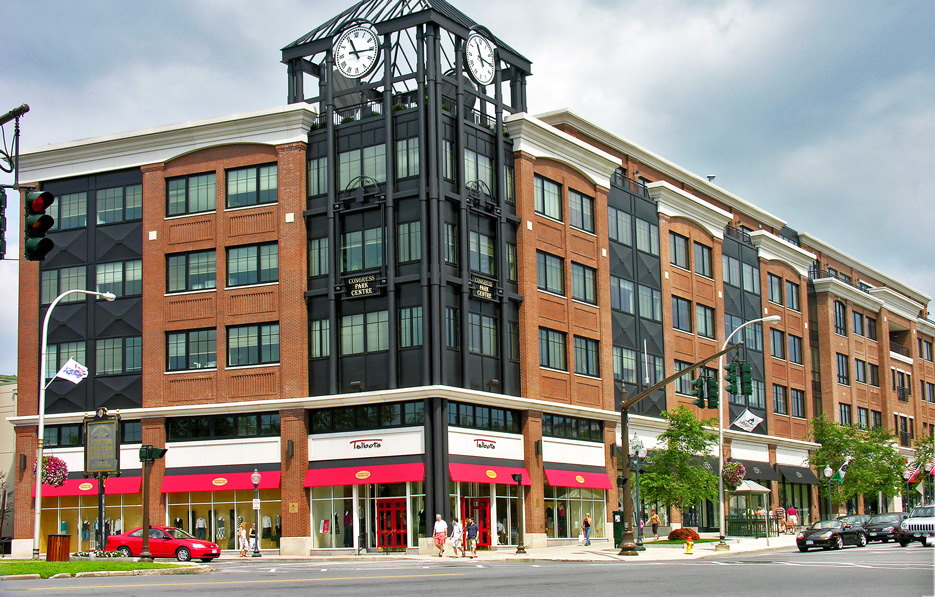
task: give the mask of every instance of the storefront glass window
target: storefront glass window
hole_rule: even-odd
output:
[[[242,491],[188,492],[167,494],[167,526],[178,526],[198,538],[202,538],[216,542],[222,550],[239,550],[236,537],[236,531],[240,522],[244,522],[248,531],[256,521],[256,513],[252,508],[254,490]],[[260,503],[258,535],[260,536],[259,549],[279,549],[279,537],[282,535],[280,489],[267,489],[259,491]]]
[[[40,551],[45,552],[47,545],[47,537],[51,534],[66,534],[71,537],[69,550],[71,553],[97,548],[95,533],[97,527],[98,507],[98,498],[96,494],[84,496],[43,497],[42,504]],[[136,528],[142,525],[142,508],[139,494],[107,495],[105,499],[105,530],[113,534]]]

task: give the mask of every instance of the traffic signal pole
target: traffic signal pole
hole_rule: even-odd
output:
[[[149,480],[150,472],[153,462],[149,457],[147,448],[151,449],[152,445],[141,447],[140,451],[141,457],[147,449],[146,458],[141,458],[142,462],[142,497],[143,501],[142,508],[143,521],[142,536],[142,544],[139,562],[153,562],[153,558],[149,549],[149,534],[150,530],[149,513]]]

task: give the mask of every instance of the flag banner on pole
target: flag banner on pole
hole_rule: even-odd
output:
[[[921,466],[919,463],[915,463],[908,468],[910,474],[907,483],[912,484],[916,482],[921,471]]]
[[[67,380],[74,384],[78,384],[83,379],[87,377],[89,372],[87,368],[80,364],[72,358],[69,358],[68,360],[58,372],[55,377]]]
[[[745,408],[743,412],[732,424],[748,432],[753,431],[764,419],[756,415]]]
[[[837,471],[831,479],[830,481],[843,482],[852,457],[848,456],[843,465]]]

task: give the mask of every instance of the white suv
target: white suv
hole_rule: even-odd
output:
[[[900,546],[905,547],[911,542],[916,541],[920,541],[924,546],[935,545],[935,505],[929,505],[927,506],[920,506],[913,509],[910,515],[901,522],[898,532],[895,537]]]

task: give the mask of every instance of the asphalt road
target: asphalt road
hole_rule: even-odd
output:
[[[509,596],[528,595],[600,596],[647,595],[716,595],[721,596],[782,595],[867,595],[904,597],[935,594],[935,549],[914,544],[904,549],[890,543],[841,550],[800,553],[794,549],[700,560],[656,562],[630,560],[622,562],[544,562],[539,564],[446,559],[438,561],[389,560],[384,563],[285,561],[222,561],[211,564],[219,571],[202,575],[9,581],[0,586],[1,595],[44,594],[112,596],[201,595],[247,596],[325,592],[330,597],[337,595],[367,595],[406,596],[429,593]]]

